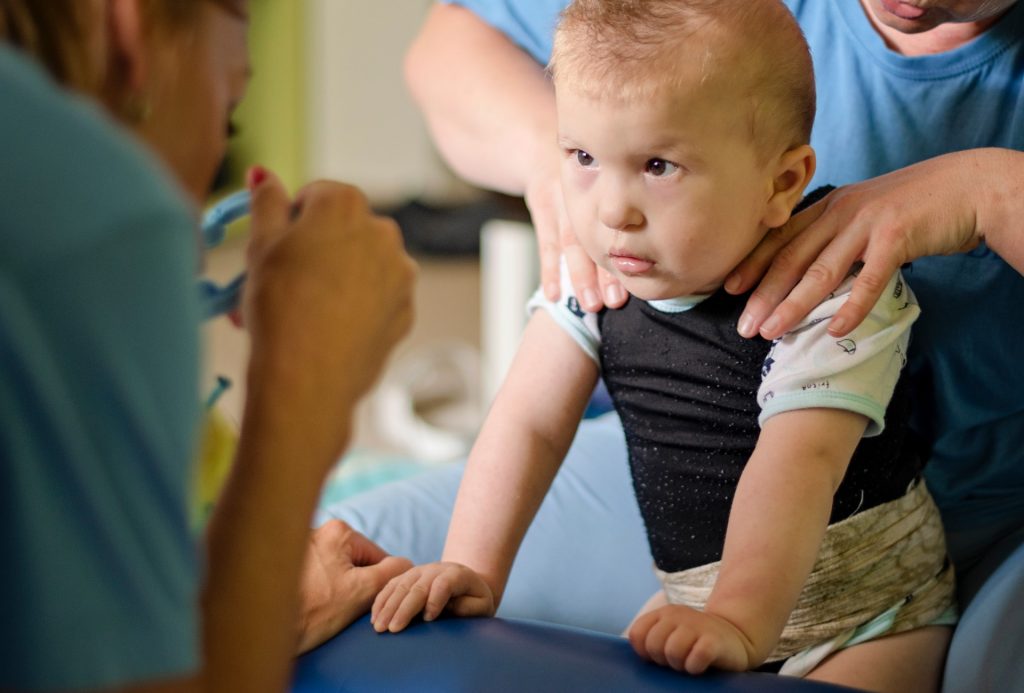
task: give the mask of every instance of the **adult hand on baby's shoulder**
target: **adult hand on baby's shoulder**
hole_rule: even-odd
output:
[[[741,631],[725,618],[681,605],[669,604],[638,617],[630,629],[628,637],[633,648],[641,657],[661,665],[692,674],[701,674],[710,667],[734,671],[744,671],[759,663],[752,661],[753,647]]]
[[[306,652],[332,637],[368,611],[374,599],[387,582],[412,567],[410,560],[388,555],[384,550],[340,520],[331,520],[312,532],[299,587],[299,633],[298,654]]]
[[[496,610],[495,595],[488,583],[476,572],[464,565],[452,562],[437,562],[416,567],[392,579],[377,596],[371,611],[371,622],[377,632],[397,632],[405,629],[416,615],[422,613],[424,620],[430,621],[447,612],[460,617],[493,616]]]
[[[583,308],[590,312],[596,312],[605,307],[619,308],[626,302],[626,294],[617,279],[603,269],[598,268],[579,243],[570,223],[565,208],[559,167],[557,159],[547,167],[541,167],[526,187],[524,197],[530,212],[537,238],[541,267],[541,286],[546,297],[553,302],[560,297],[560,260],[564,256],[575,293]]]
[[[980,241],[976,224],[977,182],[964,174],[970,168],[965,160],[978,156],[973,152],[960,152],[931,159],[877,178],[840,188],[792,218],[785,225],[769,233],[727,280],[726,289],[735,294],[743,293],[759,283],[749,300],[738,329],[743,336],[774,339],[789,331],[838,286],[856,263],[863,262],[849,298],[829,323],[829,333],[841,337],[854,329],[872,309],[893,274],[905,263],[924,256],[953,254],[973,249]]]

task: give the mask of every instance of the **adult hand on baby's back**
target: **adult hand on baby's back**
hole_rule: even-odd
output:
[[[368,611],[374,599],[387,582],[412,567],[412,563],[404,558],[389,556],[384,550],[340,520],[331,520],[312,532],[299,587],[300,616],[298,653],[306,652],[332,637]]]
[[[669,604],[639,616],[629,630],[628,637],[637,654],[660,665],[697,675],[712,667],[734,671],[744,671],[759,663],[751,661],[752,645],[739,629],[723,617],[680,605]]]
[[[977,230],[975,197],[979,185],[975,162],[978,152],[960,152],[931,159],[886,175],[834,190],[822,200],[792,217],[786,225],[769,233],[725,282],[729,293],[742,294],[760,280],[739,323],[739,332],[747,338],[757,334],[773,340],[791,329],[840,284],[856,263],[863,262],[849,298],[832,319],[828,331],[836,337],[845,335],[858,326],[877,301],[892,275],[905,263],[923,256],[953,254],[973,249],[980,241]]]
[[[377,632],[397,632],[405,628],[417,614],[422,613],[425,621],[435,620],[444,611],[460,617],[493,616],[496,610],[494,593],[485,580],[476,572],[461,564],[450,562],[438,562],[416,567],[391,580],[377,596],[371,611],[371,622]]]

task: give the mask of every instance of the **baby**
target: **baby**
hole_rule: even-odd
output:
[[[937,688],[954,615],[953,582],[937,510],[919,477],[919,463],[907,430],[908,391],[900,378],[911,326],[919,307],[898,274],[862,326],[841,341],[827,334],[826,322],[848,294],[851,278],[796,329],[774,343],[739,338],[735,326],[746,300],[721,291],[723,280],[771,229],[785,224],[816,166],[808,140],[815,108],[811,57],[795,20],[778,0],[578,0],[566,10],[556,33],[551,69],[556,95],[565,205],[572,227],[591,259],[620,279],[631,298],[623,309],[585,314],[563,279],[563,301],[550,304],[538,293],[518,354],[471,453],[452,518],[442,562],[416,568],[390,582],[374,603],[372,619],[377,631],[403,629],[420,611],[428,621],[445,612],[461,616],[495,614],[519,544],[565,454],[599,375],[608,385],[625,430],[634,486],[662,587],[629,628],[629,639],[639,655],[683,671],[768,669],[879,690]]]

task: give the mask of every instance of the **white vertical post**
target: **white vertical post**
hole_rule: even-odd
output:
[[[526,303],[538,286],[538,266],[537,247],[533,227],[528,223],[503,220],[493,220],[484,224],[481,230],[481,292],[482,402],[485,407],[489,406],[507,372],[519,343],[527,318]]]

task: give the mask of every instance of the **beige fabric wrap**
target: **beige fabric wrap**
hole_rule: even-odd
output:
[[[944,533],[937,507],[922,482],[918,482],[900,499],[874,507],[828,527],[817,560],[777,645],[767,661],[784,659],[867,622],[900,602],[904,602],[888,635],[927,625],[954,603],[954,571],[946,556]],[[716,562],[675,573],[656,571],[663,585],[669,602],[703,610],[717,578],[721,563]]]

